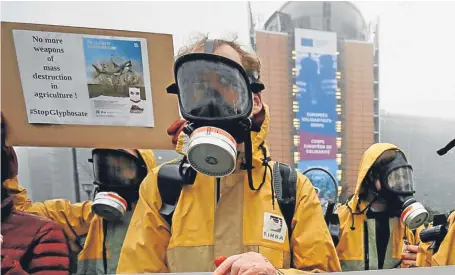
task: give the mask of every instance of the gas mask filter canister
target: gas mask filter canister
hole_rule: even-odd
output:
[[[401,214],[401,219],[404,224],[409,228],[413,230],[417,228],[423,224],[428,219],[429,215],[429,214],[421,203],[417,202],[413,197],[409,197],[407,201],[403,204],[403,210]]]
[[[214,127],[200,127],[191,134],[188,144],[187,158],[190,164],[195,170],[209,176],[222,177],[229,175],[235,170],[237,152],[236,150],[237,144],[234,138],[227,132],[221,129]]]
[[[114,192],[98,192],[95,197],[92,206],[92,211],[97,215],[109,221],[114,221],[119,220],[123,217],[125,213],[127,208],[127,204],[126,200]]]

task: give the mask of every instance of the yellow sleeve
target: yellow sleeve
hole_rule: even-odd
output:
[[[436,266],[455,265],[455,248],[454,250],[455,244],[455,210],[449,217],[449,228],[447,234],[441,244],[438,251],[432,258],[432,266]]]
[[[73,242],[75,238],[75,234],[79,236],[82,235],[87,234],[92,220],[95,216],[91,209],[92,203],[91,201],[86,201],[79,203],[71,204],[70,201],[62,199],[45,200],[43,203],[39,202],[32,203],[25,211],[29,213],[48,218],[61,226]]]
[[[419,245],[419,246],[417,254],[417,260],[416,260],[418,268],[419,267],[430,267],[432,266],[431,259],[432,261],[433,251],[431,248],[430,250],[431,242],[426,243],[422,242]]]
[[[411,243],[418,246],[417,259],[416,258],[417,266],[420,267],[430,267],[431,265],[432,250],[428,248],[430,247],[431,243],[425,243],[421,242],[420,237],[420,232],[426,228],[423,225],[421,226],[415,230],[415,234],[410,230],[408,229],[407,235]]]
[[[293,254],[293,265],[296,269],[279,270],[286,274],[310,273],[329,272],[341,272],[341,268],[335,247],[325,222],[322,210],[316,193],[310,181],[302,174],[298,173],[297,192],[297,198],[296,209],[292,223],[293,229],[291,240],[291,247]]]
[[[30,207],[32,203],[30,199],[28,197],[27,190],[21,186],[19,184],[17,176],[16,177],[4,181],[3,184],[6,189],[7,189],[8,193],[8,195],[13,196],[13,200],[15,208],[19,210],[24,211],[29,207]]]
[[[139,200],[134,211],[121,251],[117,271],[118,274],[144,273],[165,273],[169,271],[166,265],[166,252],[171,235],[169,226],[159,213],[159,210],[162,204],[157,184],[157,174],[159,167],[149,173],[140,186],[139,196]]]
[[[19,185],[17,177],[14,178],[3,182],[9,194],[14,196],[14,205],[16,209],[39,216],[48,218],[62,226],[66,234],[73,243],[76,238],[76,235],[80,236],[88,233],[90,223],[94,216],[91,210],[92,201],[88,201],[72,204],[68,200],[60,199],[48,200],[42,203],[40,202],[33,202],[28,198],[26,189]]]

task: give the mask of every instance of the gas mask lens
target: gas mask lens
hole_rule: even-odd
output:
[[[139,185],[142,180],[145,176],[146,167],[142,164],[138,158],[122,150],[94,149],[92,158],[95,183],[100,186],[109,187],[122,187],[134,185]]]
[[[412,193],[414,192],[414,188],[413,173],[412,168],[408,167],[400,167],[390,172],[387,179],[387,182],[391,190],[395,192],[402,193]]]
[[[198,59],[184,62],[178,69],[176,75],[176,79],[179,89],[180,101],[181,107],[185,113],[194,117],[203,119],[210,118],[218,119],[233,118],[240,116],[248,116],[251,111],[251,93],[247,85],[249,85],[240,71],[236,68],[220,62]]]

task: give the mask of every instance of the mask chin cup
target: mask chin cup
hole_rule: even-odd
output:
[[[192,132],[188,145],[187,158],[190,165],[197,171],[208,176],[219,177],[223,177],[229,175],[235,170],[237,153],[237,144],[234,138],[227,132],[221,129],[214,127],[200,127]]]
[[[428,218],[429,214],[422,204],[413,200],[415,201],[406,206],[406,202],[405,205],[404,209],[401,214],[401,219],[404,224],[410,229],[412,230],[416,229],[420,226],[423,225]]]
[[[92,211],[97,215],[108,221],[114,221],[119,220],[123,217],[125,213],[127,208],[127,204],[126,200],[114,192],[100,192],[96,194],[96,195],[92,204]]]

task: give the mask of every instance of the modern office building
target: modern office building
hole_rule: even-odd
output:
[[[272,119],[268,141],[273,159],[293,164],[301,170],[312,165],[326,165],[338,179],[339,185],[343,187],[342,200],[351,194],[355,187],[360,160],[365,150],[372,144],[379,141],[379,44],[377,35],[372,38],[377,29],[372,31],[360,12],[352,2],[287,2],[266,21],[264,30],[256,31],[255,48],[262,62],[263,68],[261,77],[266,86],[264,101],[269,104]],[[319,67],[317,74],[323,90],[328,97],[324,97],[325,106],[320,108],[320,118],[307,119],[307,115],[318,116],[305,108],[317,108],[308,103],[312,88],[308,84],[302,84],[305,74],[302,63],[305,56],[310,65],[315,59]],[[317,127],[326,127],[333,131],[333,135],[325,132]],[[306,121],[324,121],[326,122],[307,125]],[[327,153],[325,157],[313,154],[314,152]],[[322,149],[308,151],[304,148]],[[318,47],[321,52],[313,51]]]

